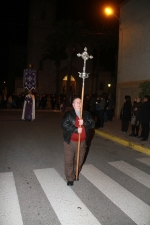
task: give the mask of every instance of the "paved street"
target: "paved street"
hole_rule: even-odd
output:
[[[0,225],[98,225],[150,225],[150,157],[147,155],[103,138],[96,134],[93,139],[89,152],[78,181],[75,182],[73,187],[67,187],[64,173],[64,163],[62,130],[60,126],[61,123],[62,113],[58,112],[36,112],[36,118],[34,122],[21,121],[21,111],[5,111],[1,110],[0,113]]]

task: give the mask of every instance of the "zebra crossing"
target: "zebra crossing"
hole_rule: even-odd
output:
[[[91,165],[87,165],[82,169],[82,174],[91,182],[105,195],[116,205],[138,225],[147,223],[148,219],[150,219],[150,206],[149,206],[135,196],[120,185],[112,179]]]
[[[3,225],[10,225],[8,224],[17,225],[23,225],[23,223],[20,208],[17,193],[15,184],[14,177],[12,172],[8,172],[4,173],[0,173],[0,224]]]
[[[94,215],[94,211],[90,210],[86,205],[75,192],[72,188],[67,186],[65,181],[57,171],[53,168],[45,168],[41,169],[36,169],[33,171],[41,187],[41,190],[44,191],[45,195],[54,211],[57,219],[58,219],[61,225],[103,225],[103,220],[99,219]],[[94,166],[90,164],[85,164],[81,172],[82,176],[90,183],[111,202],[133,222],[133,224],[142,225],[150,225],[150,204],[150,191],[147,197],[149,199],[146,203],[141,199],[136,196],[112,178]],[[0,173],[0,225],[24,225],[23,221],[14,177],[13,172],[6,172],[4,173]],[[150,189],[150,174],[147,173],[124,161],[115,161],[113,162],[107,162],[113,169],[119,171],[122,175],[126,175],[135,181],[143,185],[143,187]],[[150,167],[150,158],[137,158],[137,162]],[[38,225],[37,221],[34,223]],[[125,223],[119,224],[124,225]]]
[[[68,188],[66,188],[66,183],[56,171],[57,170],[51,169],[45,169],[41,170],[36,170],[34,171],[46,195],[57,215],[57,216],[61,222],[62,225],[69,225],[71,220],[72,221],[71,225],[82,224],[88,225],[86,224],[100,225],[99,221],[96,219],[88,209],[77,196],[73,191],[72,189]],[[53,190],[52,192],[49,190]]]

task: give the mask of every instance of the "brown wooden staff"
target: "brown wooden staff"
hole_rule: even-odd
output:
[[[84,51],[81,55],[80,53],[76,55],[79,57],[81,56],[83,59],[84,60],[83,73],[78,72],[79,74],[79,78],[80,76],[83,80],[82,85],[81,102],[80,117],[81,120],[82,118],[83,107],[84,91],[84,82],[86,77],[87,79],[89,75],[90,74],[85,72],[86,68],[86,60],[90,59],[88,58],[92,59],[93,57],[94,56],[89,56],[87,52],[87,48],[85,46]],[[78,139],[78,144],[77,155],[76,170],[76,180],[78,180],[79,168],[80,151],[80,134],[79,132]],[[81,125],[80,126],[81,128]]]

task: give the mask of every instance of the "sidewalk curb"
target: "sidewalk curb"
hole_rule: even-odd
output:
[[[95,134],[96,134],[102,137],[110,140],[114,142],[116,142],[120,144],[133,149],[137,151],[141,152],[150,156],[150,149],[134,143],[120,138],[113,135],[111,135],[107,133],[100,131],[96,129],[95,130]]]

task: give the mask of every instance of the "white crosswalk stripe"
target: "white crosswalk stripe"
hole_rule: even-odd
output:
[[[23,225],[19,203],[14,179],[13,174],[12,172],[8,172],[4,173],[0,173],[0,225]]]
[[[53,218],[57,219],[58,223],[60,222],[61,225],[100,225],[104,223],[104,218],[98,217],[99,218],[94,217],[99,215],[94,213],[94,208],[91,207],[90,209],[86,206],[75,192],[73,188],[68,187],[65,180],[61,176],[54,168],[48,168],[46,169],[35,169],[34,172],[36,180],[39,184],[39,192],[44,191],[45,194],[44,197],[47,201],[47,203],[53,211]],[[92,165],[85,164],[82,169],[81,173],[86,179],[86,187],[88,190],[88,184],[89,182],[95,186],[95,190],[100,191],[103,196],[107,199],[109,203],[112,202],[111,207],[116,207],[121,213],[123,212],[125,217],[130,221],[138,225],[150,225],[150,207],[148,201],[146,203],[133,194],[111,178],[111,175],[107,175],[97,168]],[[14,177],[12,172],[7,172],[3,173],[0,173],[0,225],[23,225],[23,221],[20,208]],[[128,176],[133,179],[133,182],[137,181],[144,186],[142,187],[148,192],[150,188],[150,175],[132,165],[123,161],[116,161],[112,162],[108,162],[110,168],[111,166],[114,173],[116,170]],[[150,158],[138,158],[136,160],[149,166]],[[36,222],[30,224],[40,224],[40,221],[37,220]],[[86,195],[84,197],[86,198],[87,193],[83,193]],[[22,206],[22,210],[24,210],[24,206]]]
[[[140,159],[136,159],[139,161],[149,166],[150,166],[150,158],[138,158]]]
[[[116,168],[127,175],[144,185],[149,188],[150,188],[150,175],[138,169],[127,163],[123,161],[117,161],[113,162],[109,162],[109,164]]]
[[[68,187],[66,189],[66,183],[56,171],[56,170],[47,168],[49,169],[44,169],[34,170],[35,173],[44,191],[56,214],[62,225],[70,225],[70,221],[71,221],[71,225],[100,225],[100,223],[88,209],[73,191],[73,190]]]
[[[149,225],[150,223],[150,206],[149,206],[135,196],[120,185],[102,172],[93,166],[91,165],[85,165],[83,168],[81,173],[92,183],[105,195],[116,205],[127,215],[138,225]]]

